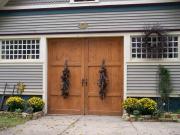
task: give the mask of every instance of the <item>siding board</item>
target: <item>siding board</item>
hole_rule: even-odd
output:
[[[142,97],[154,97],[158,96],[157,90],[158,88],[158,66],[156,65],[128,65],[127,72],[127,96]],[[172,92],[171,96],[175,96],[175,97],[180,95],[180,65],[165,65],[165,67],[169,69],[171,75],[171,79],[173,88],[173,92]]]
[[[167,29],[180,29],[180,9],[173,9],[171,10],[167,9],[169,10],[143,11],[135,11],[113,12],[85,13],[63,14],[36,15],[20,16],[1,16],[0,19],[0,31],[0,35],[7,34],[18,34],[25,33],[29,34],[42,33],[63,33],[82,32],[86,32],[101,31],[99,32],[108,31],[136,31],[141,30],[143,29],[145,25],[151,24],[155,24],[159,23]],[[89,28],[85,29],[79,29],[79,24],[80,22],[84,22],[88,23]]]
[[[43,93],[43,66],[41,65],[32,64],[34,65],[28,65],[24,64],[24,65],[13,64],[11,65],[1,65],[0,68],[0,94],[2,94],[4,89],[5,84],[7,81],[8,85],[7,90],[7,94],[11,94],[13,89],[13,86],[19,82],[23,82],[26,86],[25,92],[22,94],[27,95],[42,95]]]

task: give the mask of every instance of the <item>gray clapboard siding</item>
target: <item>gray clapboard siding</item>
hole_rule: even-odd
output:
[[[144,97],[153,97],[158,95],[157,91],[158,85],[158,66],[156,65],[128,65],[127,70],[127,96]],[[171,96],[180,96],[180,65],[165,65],[165,67],[169,69],[171,76],[172,83],[173,87],[173,91]]]
[[[38,64],[27,65],[27,64],[20,65],[18,64],[13,64],[9,65],[9,64],[7,65],[0,65],[0,94],[2,94],[4,89],[5,84],[7,81],[8,85],[7,94],[11,94],[12,92],[13,86],[19,82],[19,81],[24,83],[26,86],[25,92],[22,94],[27,95],[42,95],[43,91],[43,66]]]
[[[132,30],[138,31],[143,29],[145,25],[150,24],[155,24],[159,23],[167,29],[173,29],[175,30],[180,29],[180,9],[175,9],[171,10],[162,10],[144,11],[140,11],[108,12],[86,13],[63,14],[40,15],[16,16],[1,16],[0,19],[0,35],[7,34],[19,34],[26,33],[30,34],[39,33],[64,33],[71,32],[69,33],[76,32],[92,32],[97,31],[95,32],[112,31],[134,31]],[[79,29],[79,23],[81,22],[85,22],[89,25],[88,29]]]

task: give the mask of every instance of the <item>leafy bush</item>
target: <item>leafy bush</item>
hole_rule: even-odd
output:
[[[23,111],[27,113],[33,113],[33,109],[27,100],[26,102],[25,100],[24,106],[24,110]]]
[[[38,97],[33,97],[29,99],[28,102],[33,109],[34,112],[42,111],[43,107],[44,107],[44,103],[42,99]]]
[[[19,109],[15,109],[16,114],[17,113],[21,113],[22,111],[20,108]]]
[[[139,105],[139,109],[142,115],[152,115],[157,109],[157,103],[153,100],[149,98],[143,98],[138,101],[140,106]]]
[[[138,105],[139,107],[138,103],[138,99],[134,98],[127,98],[123,103],[123,108],[126,110],[128,114],[133,114],[134,109],[135,110],[138,110]]]
[[[16,111],[14,110],[19,109],[23,110],[23,105],[25,101],[23,100],[25,99],[21,99],[23,98],[16,96],[12,96],[14,97],[9,97],[6,101],[6,105],[8,106],[8,110],[11,111]]]
[[[137,98],[127,98],[123,103],[123,108],[128,112],[126,113],[131,114],[138,113],[139,116],[139,114],[146,115],[152,115],[157,109],[157,103],[153,100],[149,98],[143,98],[138,100]]]

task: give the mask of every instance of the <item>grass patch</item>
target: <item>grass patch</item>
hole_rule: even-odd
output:
[[[27,118],[24,118],[21,116],[17,114],[11,113],[1,113],[0,116],[0,130],[7,128],[17,126],[15,125],[23,124],[30,119]]]

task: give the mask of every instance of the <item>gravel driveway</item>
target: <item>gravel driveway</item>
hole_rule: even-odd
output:
[[[171,123],[149,122],[134,122],[132,123],[123,121],[120,117],[116,116],[79,116],[76,115],[72,116],[46,116],[41,118],[37,120],[33,120],[28,122],[23,125],[20,125],[16,127],[1,131],[0,130],[0,135],[180,135],[180,123]]]

